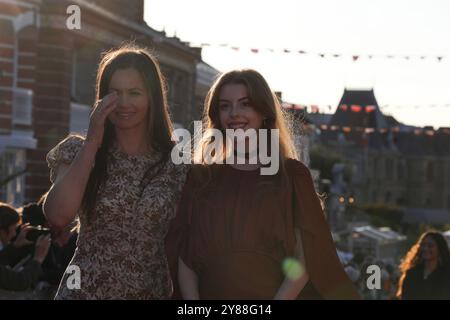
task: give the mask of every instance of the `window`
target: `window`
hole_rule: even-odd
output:
[[[378,192],[374,191],[372,193],[372,202],[376,203],[377,201],[377,193]]]
[[[434,173],[434,167],[432,162],[430,161],[428,161],[426,167],[426,176],[427,182],[431,182],[433,181]]]
[[[375,178],[379,176],[379,167],[378,160],[379,159],[375,158],[373,160],[373,177],[375,177]]]
[[[391,180],[392,180],[393,176],[393,159],[386,159],[385,164],[385,173],[386,179]]]
[[[390,203],[391,199],[391,192],[389,191],[387,191],[385,195],[385,203]]]
[[[25,150],[19,149],[8,149],[0,154],[0,176],[2,177],[1,181],[6,183],[0,186],[2,197],[1,201],[7,202],[15,206],[22,206],[25,198],[25,176],[23,173],[26,166],[26,157]],[[12,179],[7,182],[5,180],[11,177]]]
[[[430,207],[432,203],[431,197],[432,198],[430,194],[428,194],[425,200],[425,205],[426,207]]]
[[[400,160],[397,165],[397,174],[398,180],[403,180],[404,178],[404,165]]]

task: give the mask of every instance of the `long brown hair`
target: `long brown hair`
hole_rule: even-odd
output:
[[[398,289],[396,295],[399,299],[402,295],[402,289],[406,274],[409,270],[424,263],[422,258],[421,251],[421,247],[423,242],[425,238],[430,237],[436,242],[438,250],[439,258],[441,266],[446,266],[444,267],[450,268],[450,252],[447,241],[444,236],[440,233],[436,231],[429,231],[422,234],[418,240],[411,248],[408,252],[400,265],[400,272],[402,273],[399,280]]]
[[[161,152],[163,156],[161,160],[155,166],[165,162],[167,159],[174,145],[171,139],[171,134],[173,129],[169,114],[166,93],[167,92],[165,82],[158,63],[156,59],[147,49],[128,43],[116,49],[104,53],[99,65],[96,78],[96,100],[102,99],[108,92],[111,79],[115,71],[122,69],[132,68],[139,72],[145,85],[149,99],[149,104],[147,120],[147,142],[149,147],[152,152]],[[103,141],[96,155],[95,165],[90,175],[81,206],[82,210],[91,218],[94,210],[98,192],[99,189],[106,179],[107,167],[107,158],[109,149],[115,140],[115,134],[114,127],[108,119],[105,125],[105,129]],[[152,166],[147,172],[151,172]]]
[[[203,119],[205,130],[214,129],[224,130],[221,125],[219,115],[219,99],[221,90],[225,85],[232,84],[241,84],[245,86],[247,90],[247,95],[253,108],[265,118],[262,129],[279,129],[279,139],[280,167],[283,171],[284,165],[284,160],[287,158],[297,159],[297,154],[292,141],[291,133],[286,125],[285,119],[286,115],[283,113],[279,99],[271,90],[268,84],[262,75],[258,72],[252,69],[242,69],[240,70],[234,70],[221,74],[216,80],[210,89],[206,97]],[[199,149],[195,151],[196,155],[196,159],[202,159],[200,154],[203,149],[210,141],[206,140],[201,144]]]

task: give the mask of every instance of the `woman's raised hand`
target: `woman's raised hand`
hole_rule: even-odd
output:
[[[112,92],[96,102],[91,113],[89,126],[86,138],[86,142],[90,143],[96,146],[97,150],[101,146],[103,139],[104,132],[105,128],[105,122],[108,116],[117,106],[118,96],[116,92]]]

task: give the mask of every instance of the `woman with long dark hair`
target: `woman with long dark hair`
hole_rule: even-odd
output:
[[[397,297],[401,299],[410,300],[443,299],[450,299],[450,251],[447,242],[442,234],[434,231],[430,231],[422,234],[418,241],[409,250],[400,266],[401,275],[398,286]]]
[[[126,45],[106,53],[99,64],[96,83],[96,102],[91,113],[89,127],[86,137],[72,135],[61,142],[47,154],[53,184],[46,198],[44,210],[50,224],[61,229],[68,225],[78,216],[81,221],[76,251],[70,265],[80,268],[79,288],[66,285],[71,281],[76,285],[76,280],[66,273],[60,284],[56,299],[162,299],[170,297],[172,290],[170,275],[164,250],[164,239],[185,179],[187,168],[182,165],[175,166],[170,160],[170,153],[174,144],[171,139],[172,125],[169,117],[164,82],[158,63],[152,54],[146,50],[132,45]]]
[[[240,130],[245,133],[256,132],[260,143],[268,136],[266,142],[270,141],[267,148],[273,160],[280,162],[274,174],[261,175],[263,169],[268,167],[259,156],[251,163],[239,164],[237,158],[250,160],[264,148],[261,143],[251,151],[251,139],[224,140],[222,146],[207,154],[208,160],[192,168],[167,240],[167,246],[174,276],[178,273],[181,296],[186,299],[295,299],[299,298],[318,299],[358,299],[359,295],[344,271],[337,254],[310,172],[307,167],[297,160],[291,137],[283,117],[280,103],[261,74],[254,70],[246,69],[227,72],[221,75],[210,89],[205,104],[205,114],[206,130],[225,133]],[[200,162],[205,150],[214,143],[219,146],[217,138],[210,140],[206,131],[196,158]],[[246,153],[230,147],[239,141],[247,146]],[[279,138],[273,139],[272,133]]]

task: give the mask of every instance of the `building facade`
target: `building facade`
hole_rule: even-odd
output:
[[[318,143],[339,154],[342,158],[351,168],[351,180],[348,185],[347,197],[352,196],[356,204],[381,204],[426,210],[441,210],[450,211],[450,128],[433,129],[428,127],[421,128],[408,126],[398,122],[392,117],[384,115],[380,110],[373,90],[345,90],[342,98],[335,113],[328,119],[327,123],[323,123],[324,116],[319,117],[313,114],[307,114],[306,119],[319,131],[312,131],[315,135],[313,144]]]
[[[0,0],[0,199],[17,205],[36,200],[49,188],[49,177],[45,156],[54,145],[72,131],[81,131],[94,100],[94,80],[101,53],[126,41],[132,40],[151,49],[157,57],[166,80],[171,116],[176,126],[188,127],[193,118],[193,110],[197,109],[195,88],[196,84],[197,65],[201,60],[201,49],[190,47],[179,39],[166,37],[164,32],[159,32],[148,27],[143,20],[143,0],[126,0],[126,11],[124,1],[112,0],[87,1],[83,0],[66,1],[62,0]],[[67,11],[70,5],[78,5],[81,15],[81,28],[69,30],[66,23],[71,14]]]

